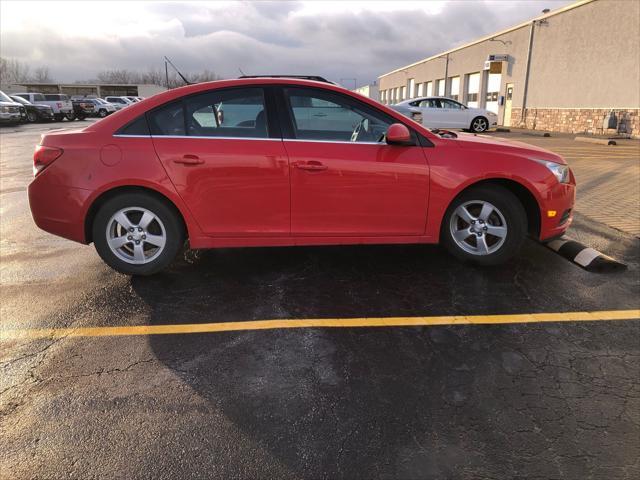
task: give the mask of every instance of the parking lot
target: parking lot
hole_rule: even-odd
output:
[[[640,478],[640,321],[638,317],[640,229],[640,147],[636,140],[608,146],[576,142],[572,136],[536,137],[517,132],[496,135],[539,145],[565,155],[579,182],[576,215],[568,235],[627,264],[625,272],[603,274],[589,273],[540,244],[529,240],[518,257],[503,267],[483,268],[461,265],[437,246],[388,246],[228,249],[185,253],[170,270],[149,278],[118,275],[103,264],[91,246],[83,246],[46,234],[32,223],[25,190],[32,176],[32,149],[47,128],[80,127],[87,122],[9,127],[0,129],[0,219],[1,365],[1,478],[453,478],[601,478]]]

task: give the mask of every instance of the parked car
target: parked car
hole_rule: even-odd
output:
[[[67,94],[53,94],[31,93],[16,93],[15,95],[23,98],[34,104],[42,104],[50,106],[53,112],[54,118],[57,121],[61,121],[65,118],[74,119],[73,106]]]
[[[132,103],[136,103],[140,101],[138,98],[139,97],[131,96],[127,96],[124,98],[126,98],[132,102]]]
[[[338,86],[317,81],[278,77],[239,79],[200,83],[166,91],[78,131],[44,133],[34,155],[34,179],[28,188],[30,205],[35,224],[48,232],[83,243],[93,242],[100,257],[115,270],[128,274],[149,275],[167,267],[188,239],[191,248],[352,244],[442,243],[455,257],[482,265],[497,265],[516,255],[527,234],[542,241],[562,235],[571,224],[576,180],[561,156],[534,146],[467,134],[429,130],[390,108]]]
[[[93,116],[95,112],[93,102],[87,99],[80,99],[78,100],[72,100],[72,103],[74,111],[74,119],[83,120],[90,116]]]
[[[478,108],[472,108],[454,100],[442,97],[423,97],[403,101],[390,107],[395,110],[415,120],[429,128],[449,128],[468,129],[476,133],[481,133],[497,125],[497,115],[490,110]]]
[[[115,105],[105,101],[105,100],[98,98],[93,98],[89,99],[84,100],[92,103],[94,108],[93,114],[101,118],[105,117],[110,114],[120,109],[115,106]]]
[[[134,103],[126,97],[122,96],[107,96],[104,100],[115,105],[119,105],[121,109],[122,108],[126,107]]]
[[[53,110],[49,105],[33,104],[27,100],[19,96],[11,95],[10,98],[14,101],[21,104],[25,109],[26,113],[27,121],[32,123],[39,121],[50,121],[54,119],[53,114]]]
[[[20,109],[24,110],[21,104],[16,102],[9,97],[4,92],[0,91],[0,123],[5,124],[11,124],[20,123],[23,119],[23,115]]]

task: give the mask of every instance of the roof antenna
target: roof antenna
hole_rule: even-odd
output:
[[[192,83],[193,82],[189,82],[186,78],[168,58],[169,57],[164,56],[165,62],[168,62],[173,68],[185,83],[187,85],[191,85]]]

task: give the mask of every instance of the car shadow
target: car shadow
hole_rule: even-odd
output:
[[[540,374],[520,351],[526,341],[529,348],[547,349],[550,335],[538,333],[559,330],[542,325],[520,325],[473,327],[459,325],[424,328],[357,328],[254,331],[172,336],[152,335],[148,341],[155,355],[211,406],[224,414],[240,432],[300,478],[459,478],[472,471],[474,476],[509,476],[519,450],[530,448],[534,433],[510,435],[514,422],[529,422],[530,411],[512,402],[524,392],[538,395]],[[553,309],[557,306],[531,292],[542,289],[540,256],[556,261],[556,256],[540,245],[528,242],[522,255],[500,268],[478,268],[458,263],[436,246],[370,246],[303,248],[236,249],[190,252],[169,271],[152,277],[133,277],[131,286],[149,308],[150,325],[275,319],[504,313]],[[238,451],[235,465],[227,459],[228,476],[237,476],[250,454],[234,443]],[[544,425],[546,434],[563,439],[562,425]],[[208,429],[213,433],[218,429],[213,415]]]

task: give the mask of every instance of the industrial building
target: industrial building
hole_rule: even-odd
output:
[[[35,83],[23,83],[19,84],[2,85],[2,90],[8,94],[25,92],[46,93],[60,93],[72,96],[102,97],[109,96],[133,96],[148,97],[160,92],[165,91],[165,87],[153,84],[83,84]]]
[[[529,21],[397,69],[380,76],[378,81],[381,103],[392,104],[410,98],[422,96],[446,96],[460,101],[471,107],[478,106],[494,111],[502,125],[572,133],[611,133],[610,126],[620,132],[640,136],[640,0],[584,0],[554,11],[544,11],[542,15]]]

